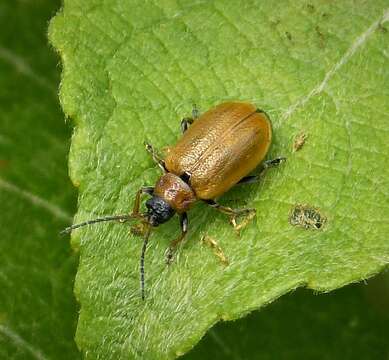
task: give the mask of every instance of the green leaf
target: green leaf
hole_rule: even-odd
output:
[[[389,316],[387,309],[389,304],[389,276],[387,272],[385,277],[381,275],[369,280],[369,284],[351,285],[327,294],[313,295],[311,291],[304,289],[300,289],[279,299],[271,305],[260,311],[256,311],[238,321],[230,322],[221,322],[211,329],[196,347],[182,359],[189,360],[270,359],[278,358],[291,360],[310,359],[383,359],[388,355],[389,345],[387,339],[387,327]]]
[[[2,1],[0,5],[0,80],[0,255],[0,359],[77,359],[79,355],[73,338],[75,329],[77,306],[72,295],[73,280],[77,263],[77,257],[71,254],[68,239],[58,237],[58,231],[71,221],[75,205],[75,192],[68,178],[66,164],[70,130],[65,126],[57,95],[57,88],[59,80],[57,64],[58,60],[47,44],[47,23],[59,6],[59,1],[24,2]]]
[[[188,351],[216,321],[239,318],[299,286],[328,291],[368,277],[380,271],[389,261],[388,187],[389,171],[386,166],[389,128],[385,116],[389,109],[388,100],[389,69],[386,51],[388,41],[387,24],[389,13],[387,0],[355,5],[353,1],[342,1],[335,4],[317,1],[311,4],[219,1],[191,3],[184,1],[88,1],[66,0],[63,11],[51,22],[50,39],[62,56],[64,68],[61,95],[63,109],[76,123],[70,154],[70,174],[80,193],[76,222],[106,214],[131,211],[135,191],[142,185],[152,185],[158,177],[158,171],[142,147],[145,139],[160,148],[175,142],[179,136],[179,119],[189,115],[194,102],[203,110],[230,99],[253,102],[269,113],[273,123],[274,141],[269,156],[287,155],[288,163],[268,173],[261,183],[232,190],[220,200],[224,203],[257,207],[257,217],[237,238],[223,215],[200,204],[190,212],[190,233],[174,264],[167,268],[164,263],[164,252],[170,241],[179,235],[178,222],[172,221],[153,232],[146,259],[147,301],[140,299],[138,270],[141,240],[128,233],[128,227],[115,224],[103,224],[73,232],[73,242],[82,252],[75,288],[81,307],[76,339],[88,358],[173,358]],[[320,230],[291,226],[289,218],[296,205],[305,205],[309,216],[319,216],[326,221]],[[217,240],[230,262],[229,267],[223,267],[209,248],[199,243],[204,234]],[[309,136],[300,151],[292,152],[293,139],[302,132]]]

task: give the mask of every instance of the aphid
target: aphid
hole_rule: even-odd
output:
[[[196,202],[200,200],[229,216],[230,222],[237,230],[247,223],[237,224],[236,220],[238,216],[245,214],[252,218],[255,214],[255,209],[247,208],[234,209],[220,204],[214,200],[237,184],[250,183],[256,182],[269,167],[279,165],[285,158],[281,157],[264,162],[260,171],[257,175],[246,176],[262,162],[268,151],[272,136],[271,125],[268,117],[264,111],[258,109],[252,104],[233,102],[229,102],[218,105],[198,117],[197,109],[193,111],[192,118],[184,118],[181,122],[182,136],[175,145],[167,148],[167,155],[165,159],[160,158],[157,153],[150,144],[146,144],[146,149],[151,155],[154,161],[164,174],[158,179],[154,187],[143,187],[137,191],[132,213],[128,214],[108,216],[87,221],[66,228],[63,232],[70,232],[75,229],[87,225],[107,221],[117,221],[124,222],[134,219],[139,219],[144,230],[144,240],[140,260],[141,294],[145,299],[144,286],[144,259],[151,228],[164,223],[177,213],[180,219],[181,235],[171,242],[166,254],[166,263],[171,263],[176,248],[181,243],[188,231],[188,221],[187,212]],[[140,212],[140,198],[142,194],[147,194],[152,197],[145,202],[147,210],[144,214]]]

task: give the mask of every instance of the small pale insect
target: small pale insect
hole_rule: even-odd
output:
[[[194,110],[191,118],[184,118],[181,122],[181,127],[183,134],[176,144],[168,148],[165,159],[161,158],[150,144],[146,144],[146,149],[150,154],[163,173],[154,186],[143,187],[137,191],[132,212],[129,214],[113,215],[86,221],[66,228],[63,232],[70,232],[75,229],[83,226],[106,221],[117,221],[124,222],[134,219],[140,220],[144,239],[140,259],[141,296],[145,299],[144,280],[144,261],[146,249],[152,227],[156,227],[178,214],[182,231],[180,236],[172,241],[166,252],[166,260],[168,264],[172,262],[176,248],[181,243],[188,231],[188,218],[187,213],[197,201],[201,201],[205,203],[228,216],[231,224],[237,229],[241,228],[246,222],[237,223],[237,217],[243,215],[252,218],[255,213],[255,209],[249,208],[232,208],[219,204],[216,199],[236,185],[256,182],[269,167],[279,165],[285,158],[281,157],[263,162],[271,144],[272,132],[270,121],[265,112],[258,109],[252,104],[236,102],[227,102],[219,105],[198,116],[198,111]],[[145,213],[140,213],[140,198],[143,193],[152,196],[145,203],[147,209]],[[261,162],[262,166],[257,175],[249,175]]]
[[[295,138],[293,144],[293,151],[296,152],[300,150],[304,145],[308,136],[306,133],[302,132],[300,132]]]

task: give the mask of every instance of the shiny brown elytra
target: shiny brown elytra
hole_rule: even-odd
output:
[[[182,231],[180,237],[172,241],[167,251],[166,262],[171,263],[177,245],[183,240],[188,230],[188,221],[187,212],[196,202],[201,201],[229,216],[230,222],[236,229],[240,229],[247,221],[237,224],[236,220],[238,216],[246,214],[250,220],[255,214],[255,209],[248,208],[234,209],[219,204],[214,200],[223,194],[236,184],[252,183],[257,181],[269,167],[277,165],[286,159],[281,157],[263,162],[261,169],[257,175],[248,176],[264,159],[271,144],[272,134],[270,120],[264,111],[257,109],[253,104],[234,102],[227,102],[214,107],[199,117],[194,109],[192,118],[186,118],[181,121],[182,136],[175,145],[167,148],[167,155],[165,159],[160,158],[150,144],[146,144],[146,149],[163,172],[162,176],[158,179],[154,187],[143,187],[137,191],[132,213],[128,214],[107,216],[87,221],[66,228],[63,232],[70,232],[74,229],[87,225],[105,221],[117,221],[124,222],[134,219],[139,219],[142,224],[144,239],[140,260],[141,293],[144,300],[144,257],[151,229],[169,220],[174,214],[178,213]],[[140,200],[141,194],[148,194],[152,197],[146,201],[147,212],[140,213]]]

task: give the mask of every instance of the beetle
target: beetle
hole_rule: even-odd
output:
[[[132,214],[106,216],[70,226],[62,232],[66,233],[83,226],[106,221],[117,221],[124,222],[134,219],[140,219],[145,228],[143,245],[141,253],[140,262],[141,296],[145,300],[144,285],[144,259],[151,228],[159,226],[169,220],[174,214],[178,214],[180,219],[181,235],[170,243],[166,255],[166,263],[171,264],[177,246],[181,243],[188,231],[188,218],[187,213],[196,202],[202,201],[219,211],[229,216],[230,222],[237,230],[243,225],[236,222],[237,217],[244,214],[255,213],[255,209],[247,208],[235,209],[219,204],[216,199],[237,184],[252,183],[258,180],[269,167],[279,165],[285,158],[281,157],[263,162],[261,171],[256,175],[247,175],[252,171],[263,161],[270,147],[272,136],[272,130],[269,118],[263,110],[258,109],[252,104],[240,102],[228,102],[217,105],[198,117],[197,109],[193,110],[191,118],[184,118],[181,122],[182,136],[174,146],[168,147],[165,159],[161,158],[150,144],[145,143],[146,149],[150,154],[163,173],[157,181],[154,187],[146,186],[138,190],[136,194]],[[140,202],[142,193],[152,196],[145,203],[147,210],[144,214],[140,212]]]

